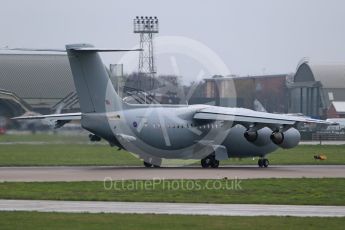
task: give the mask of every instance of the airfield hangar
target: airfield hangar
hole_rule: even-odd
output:
[[[262,111],[285,113],[287,112],[286,98],[287,94],[286,79],[289,76],[286,74],[279,74],[275,75],[242,76],[231,75],[223,77],[221,76],[214,76],[214,77],[205,79],[204,96],[207,98],[215,98],[214,100],[216,105],[228,107],[234,106],[252,109]]]
[[[54,112],[53,110],[57,110],[62,107],[72,110],[77,110],[79,105],[75,93],[75,88],[69,64],[66,55],[62,54],[14,54],[0,54],[0,115],[7,117],[23,115],[22,114],[32,110],[44,114]]]
[[[318,64],[304,59],[298,65],[295,74],[285,74],[250,76],[216,76],[204,79],[203,86],[197,90],[197,99],[188,103],[208,103],[223,106],[235,106],[276,113],[302,113],[316,118],[335,117],[345,117],[345,64],[327,63]],[[79,105],[68,60],[65,54],[6,54],[0,54],[0,116],[9,117],[18,116],[30,110],[44,114],[61,111],[66,112],[79,111]],[[236,88],[234,92],[232,85]]]
[[[316,118],[340,118],[345,117],[345,63],[322,63],[312,62],[304,58],[298,65],[295,73],[291,74],[262,75],[258,76],[216,76],[205,79],[204,98],[214,98],[215,104],[222,106],[235,106],[253,109],[261,111],[264,109],[269,112],[276,113],[289,113],[302,114]],[[235,86],[236,92],[232,92],[233,86]]]
[[[304,58],[299,64],[293,78],[287,85],[289,94],[288,111],[291,113],[302,113],[313,117],[320,118],[333,117],[339,117],[340,113],[344,113],[345,93],[345,63],[322,63],[312,62]],[[339,113],[337,116],[337,108]]]

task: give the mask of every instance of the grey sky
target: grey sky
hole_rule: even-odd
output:
[[[131,0],[118,1],[102,0],[95,1],[83,0],[58,0],[54,1],[44,0],[1,0],[0,12],[1,46],[20,47],[62,48],[66,43],[87,42],[104,47],[126,48],[135,46],[138,41],[138,36],[132,33],[132,18],[138,15],[158,16],[160,20],[160,35],[172,35],[183,36],[197,40],[205,44],[219,55],[232,73],[241,75],[269,73],[280,73],[293,72],[299,60],[307,56],[313,59],[329,61],[340,61],[345,60],[345,1],[339,0],[240,0],[236,1],[226,0]],[[170,71],[166,63],[158,62],[161,71]],[[119,56],[112,56],[115,60]]]

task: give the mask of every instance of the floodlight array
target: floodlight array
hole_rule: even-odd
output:
[[[133,20],[134,24],[134,33],[158,33],[159,31],[159,26],[158,28],[159,23],[158,18],[155,16],[135,16],[137,17]]]

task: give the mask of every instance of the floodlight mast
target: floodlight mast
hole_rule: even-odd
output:
[[[141,87],[141,79],[138,79],[138,89],[147,90],[149,91],[154,89],[154,78],[156,73],[156,69],[154,56],[153,35],[159,32],[159,22],[156,16],[137,16],[133,21],[134,29],[134,33],[140,33],[140,49],[142,50],[139,54],[139,62],[138,69],[139,77],[144,75],[149,77],[150,81],[148,82],[148,86]]]

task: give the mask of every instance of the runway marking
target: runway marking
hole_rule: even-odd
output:
[[[116,213],[139,214],[166,214],[189,215],[231,216],[285,216],[308,217],[345,217],[345,206],[322,206],[300,205],[266,205],[244,204],[211,204],[189,203],[159,203],[137,202],[110,202],[88,201],[59,201],[37,200],[0,200],[0,211],[28,211],[51,212],[84,213],[82,212],[93,213]]]
[[[155,168],[149,169],[141,167],[123,167],[101,166],[75,166],[70,167],[66,166],[48,167],[0,167],[0,181],[25,181],[29,182],[64,181],[102,181],[106,178],[111,178],[114,180],[128,180],[135,179],[140,180],[163,179],[223,179],[221,178],[236,179],[277,178],[330,178],[345,178],[345,165],[289,165],[287,166],[271,166],[268,168],[259,168],[256,166],[233,166],[221,167],[217,169],[203,169],[199,167],[167,168]]]

